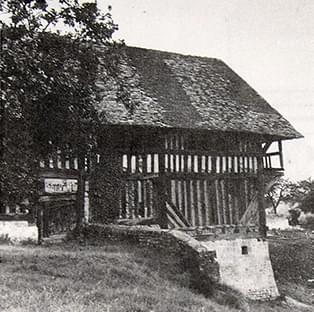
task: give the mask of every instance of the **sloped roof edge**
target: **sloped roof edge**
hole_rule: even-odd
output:
[[[102,84],[102,100],[98,106],[98,110],[103,113],[108,124],[115,124],[190,129],[197,129],[221,131],[247,132],[278,137],[284,139],[290,139],[303,137],[289,122],[224,62],[216,58],[201,57],[141,48],[124,46],[121,50],[121,55],[118,75],[123,82],[122,87],[117,79],[112,77]],[[128,106],[121,100],[121,88],[128,103]]]

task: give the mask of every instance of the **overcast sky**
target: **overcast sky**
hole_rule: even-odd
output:
[[[98,5],[105,10],[110,3],[115,22],[119,24],[119,31],[117,37],[124,39],[128,45],[202,56],[214,57],[222,59],[250,84],[254,88],[275,108],[292,123],[294,127],[304,135],[304,139],[292,140],[284,144],[286,176],[293,179],[314,178],[314,0],[111,0],[98,0]]]

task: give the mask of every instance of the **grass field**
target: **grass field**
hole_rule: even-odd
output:
[[[269,303],[246,303],[241,297],[237,298],[232,294],[224,294],[221,290],[215,292],[210,299],[189,289],[190,281],[190,275],[177,265],[175,259],[166,256],[156,251],[137,247],[118,244],[109,244],[105,246],[81,246],[74,244],[64,244],[49,246],[0,246],[0,272],[1,276],[0,291],[0,311],[15,312],[38,311],[42,312],[75,311],[106,312],[125,311],[133,312],[148,311],[196,311],[202,312],[209,311],[218,312],[247,311],[266,312],[307,311],[301,308],[291,307],[279,300]],[[298,241],[294,244],[291,240],[271,239],[271,247],[275,270],[281,291],[301,301],[313,304],[313,289],[309,288],[306,282],[313,272],[309,273],[308,269],[314,270],[313,240]],[[295,270],[291,273],[287,268],[287,264],[295,266]],[[298,267],[300,255],[304,256],[302,267]],[[289,257],[284,253],[289,252]]]

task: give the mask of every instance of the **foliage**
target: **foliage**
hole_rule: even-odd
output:
[[[298,220],[301,214],[301,210],[296,208],[292,208],[294,209],[289,209],[289,214],[288,221],[289,225],[294,226],[298,225],[299,224],[299,220]]]
[[[293,183],[288,180],[289,179],[279,178],[273,183],[269,189],[266,194],[266,199],[271,205],[275,214],[277,214],[277,209],[280,203],[285,201],[289,198],[291,190],[293,187]]]
[[[302,180],[297,182],[293,182],[286,179],[280,178],[273,184],[269,190],[266,195],[266,199],[270,202],[276,214],[278,205],[282,202],[288,203],[292,205],[296,205],[304,212],[314,212],[314,181],[310,179]]]
[[[1,24],[1,58],[0,62],[1,78],[1,154],[0,172],[1,180],[1,199],[3,205],[13,205],[25,198],[32,198],[36,192],[36,164],[33,160],[46,156],[55,146],[84,154],[93,148],[93,131],[98,123],[94,105],[97,100],[96,94],[97,88],[96,81],[98,68],[100,64],[100,45],[108,55],[110,50],[118,46],[112,39],[112,35],[117,28],[112,19],[110,13],[102,14],[95,3],[81,3],[76,0],[60,0],[56,2],[45,0],[0,0],[0,12],[5,17]],[[105,62],[109,70],[113,71],[111,62]]]
[[[301,216],[303,217],[300,218],[300,222],[299,222],[303,228],[314,230],[314,214],[312,213],[307,213]]]
[[[292,203],[293,204],[297,204],[298,208],[302,210],[303,212],[308,213],[314,213],[314,181],[310,178],[308,179],[299,181],[296,183],[292,184],[292,188],[290,190],[289,194],[286,199],[288,201]]]

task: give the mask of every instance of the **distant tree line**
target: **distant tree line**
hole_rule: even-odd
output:
[[[266,195],[266,201],[269,207],[272,207],[274,213],[277,214],[277,210],[281,202],[282,203],[289,204],[292,208],[290,209],[291,219],[296,220],[300,215],[301,211],[307,214],[314,214],[314,182],[311,178],[294,182],[284,178],[280,178],[271,186]]]

